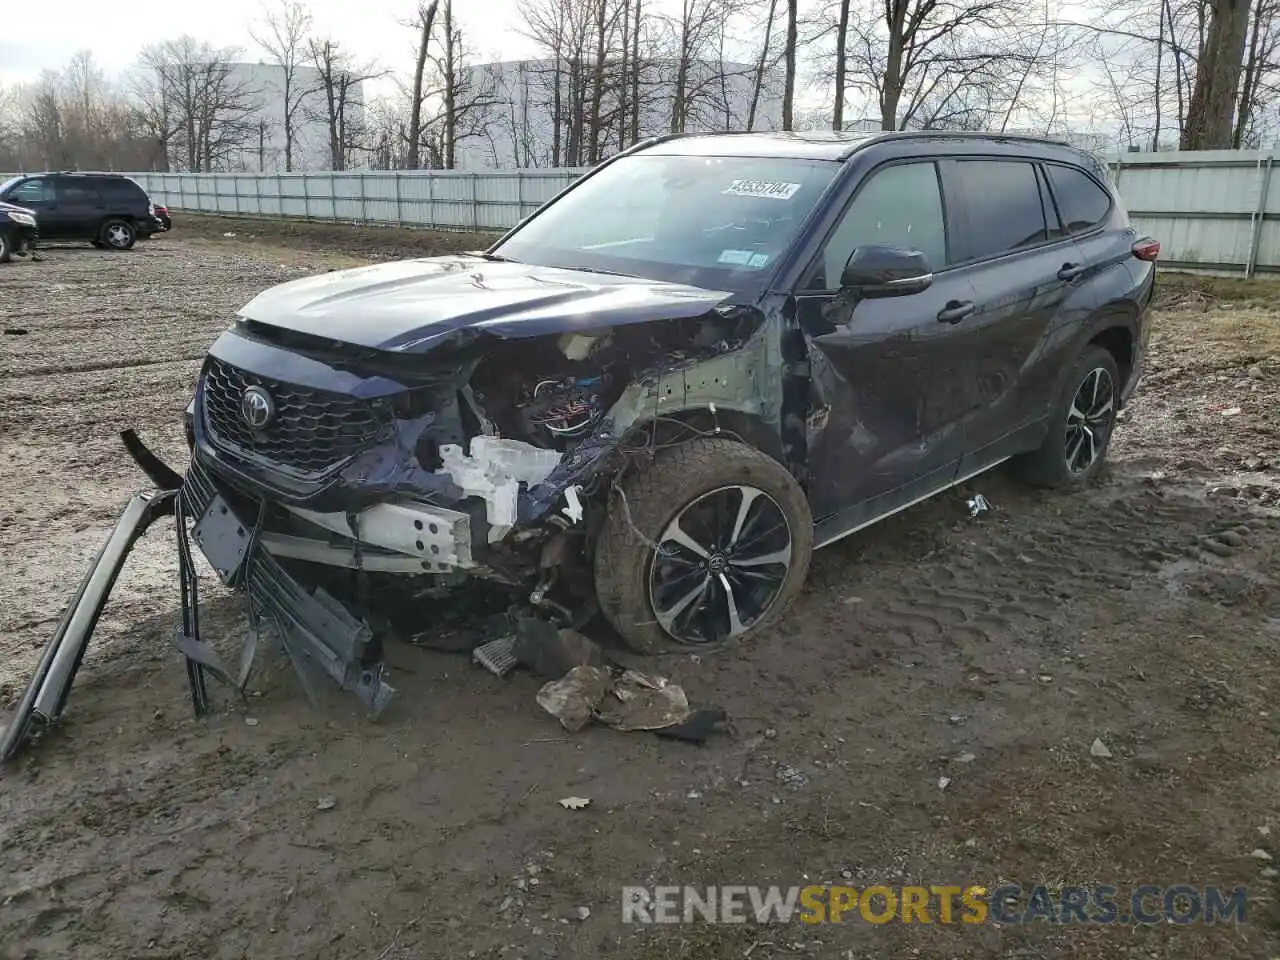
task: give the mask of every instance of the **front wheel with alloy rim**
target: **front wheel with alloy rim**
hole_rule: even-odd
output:
[[[1050,488],[1070,488],[1082,486],[1095,477],[1102,468],[1114,428],[1119,405],[1121,380],[1115,359],[1106,348],[1091,345],[1080,358],[1069,375],[1066,391],[1055,408],[1047,435],[1041,448],[1023,458],[1021,465],[1024,476],[1035,485]]]
[[[721,439],[698,439],[660,452],[651,463],[627,478],[611,494],[609,513],[596,546],[595,584],[602,611],[630,648],[642,654],[713,649],[757,631],[777,619],[798,593],[807,574],[813,543],[813,524],[806,496],[790,473],[775,460],[743,443]]]
[[[132,224],[122,219],[113,219],[104,223],[101,229],[99,239],[107,247],[114,250],[128,250],[133,246],[136,238],[136,232]]]

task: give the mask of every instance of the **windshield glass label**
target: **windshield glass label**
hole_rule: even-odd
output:
[[[730,195],[786,200],[790,199],[802,186],[798,183],[777,182],[743,179],[739,179],[731,182],[723,194]]]
[[[770,259],[769,254],[755,253],[749,250],[741,250],[727,249],[722,251],[717,259],[717,263],[738,266],[756,268],[764,266]]]

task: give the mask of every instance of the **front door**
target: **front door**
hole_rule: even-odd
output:
[[[60,224],[55,193],[52,181],[46,177],[35,177],[23,181],[9,191],[3,199],[7,202],[30,209],[36,217],[41,240],[56,239],[60,236]]]
[[[875,515],[897,507],[896,499],[909,500],[947,485],[953,478],[965,441],[956,431],[955,386],[962,374],[954,362],[957,340],[965,338],[965,323],[974,308],[975,293],[966,275],[950,268],[951,258],[939,168],[932,160],[912,160],[879,167],[864,178],[794,295],[798,319],[811,344],[810,361],[819,419],[809,455],[814,516],[820,520],[855,507]],[[926,255],[935,277],[924,293],[848,304],[838,290],[842,270],[855,247],[877,245],[919,250]]]

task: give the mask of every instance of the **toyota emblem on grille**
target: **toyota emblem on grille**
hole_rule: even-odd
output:
[[[259,386],[250,386],[244,391],[240,404],[240,412],[243,419],[252,429],[259,430],[265,428],[271,421],[275,414],[275,404],[269,393]]]

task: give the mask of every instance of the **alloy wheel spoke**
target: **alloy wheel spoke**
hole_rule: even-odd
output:
[[[1067,462],[1070,469],[1077,470],[1077,462],[1085,441],[1083,428],[1076,428],[1073,432],[1068,441],[1067,454]]]
[[[666,531],[663,539],[672,541],[684,547],[704,559],[709,557],[709,551],[685,531],[680,524],[680,517],[677,517]]]
[[[744,631],[746,628],[741,619],[732,585],[725,573],[719,573],[718,578],[725,595],[725,599],[729,624],[729,635],[734,636]]]
[[[712,579],[707,574],[698,584],[695,588],[681,597],[670,607],[660,611],[655,608],[655,613],[661,624],[668,629],[674,624],[675,620],[688,610],[695,602],[705,595]]]
[[[791,549],[789,543],[785,548],[766,554],[754,557],[736,557],[732,559],[731,566],[735,568],[742,567],[754,567],[768,565],[790,565]]]
[[[751,506],[757,498],[763,493],[755,488],[738,487],[741,498],[738,510],[730,536],[727,542],[728,548],[736,545],[745,527]]]

